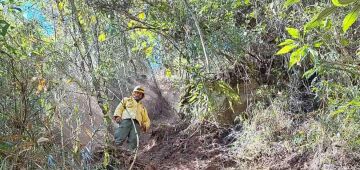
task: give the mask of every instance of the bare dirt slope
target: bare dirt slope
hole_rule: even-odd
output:
[[[207,122],[201,124],[191,125],[184,123],[177,124],[172,126],[166,125],[157,127],[152,133],[146,145],[141,148],[141,153],[139,156],[139,160],[140,160],[156,169],[222,169],[226,167],[234,166],[236,163],[227,156],[227,152],[228,148],[226,147],[229,142],[226,138],[228,130],[219,128]]]

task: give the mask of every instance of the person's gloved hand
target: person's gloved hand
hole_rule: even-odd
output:
[[[121,120],[121,117],[119,116],[115,116],[114,119],[118,124]]]

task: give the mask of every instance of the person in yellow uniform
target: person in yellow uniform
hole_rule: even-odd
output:
[[[120,126],[116,128],[114,136],[116,145],[121,145],[128,138],[128,146],[130,150],[134,151],[138,146],[138,136],[140,128],[145,132],[149,131],[150,124],[150,120],[146,109],[142,103],[141,100],[144,98],[145,94],[144,88],[141,86],[136,86],[133,91],[131,97],[125,97],[120,103],[115,110],[113,118]]]

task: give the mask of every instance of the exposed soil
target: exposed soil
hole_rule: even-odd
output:
[[[228,150],[227,146],[233,141],[227,139],[230,130],[218,127],[207,122],[196,124],[189,124],[184,122],[173,125],[166,124],[156,125],[150,133],[141,135],[141,145],[137,154],[137,158],[133,168],[136,169],[207,169],[221,169],[234,166],[237,163],[228,156]],[[110,150],[112,161],[110,169],[128,169],[131,165],[134,155],[125,150],[112,146]],[[101,160],[103,153],[101,149],[96,155],[99,161]]]
[[[174,126],[162,125],[152,131],[148,144],[145,146],[141,155],[139,155],[139,160],[143,160],[157,169],[219,169],[226,167],[232,166],[236,163],[225,156],[227,151],[226,145],[229,143],[224,141],[225,133],[228,133],[226,129],[222,129],[208,123],[193,125],[189,125],[186,123],[181,123]]]

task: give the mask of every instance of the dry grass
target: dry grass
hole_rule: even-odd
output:
[[[347,123],[335,121],[330,121],[327,114],[319,111],[315,112],[296,114],[290,113],[286,111],[288,107],[285,96],[276,96],[268,106],[260,103],[250,109],[249,114],[253,117],[243,123],[243,131],[237,133],[237,141],[233,144],[232,151],[232,155],[237,158],[238,164],[236,168],[243,169],[359,169],[360,165],[360,161],[359,146],[354,139],[359,136],[359,131],[354,129],[359,129],[359,125],[355,123]],[[330,127],[338,127],[336,134]]]

